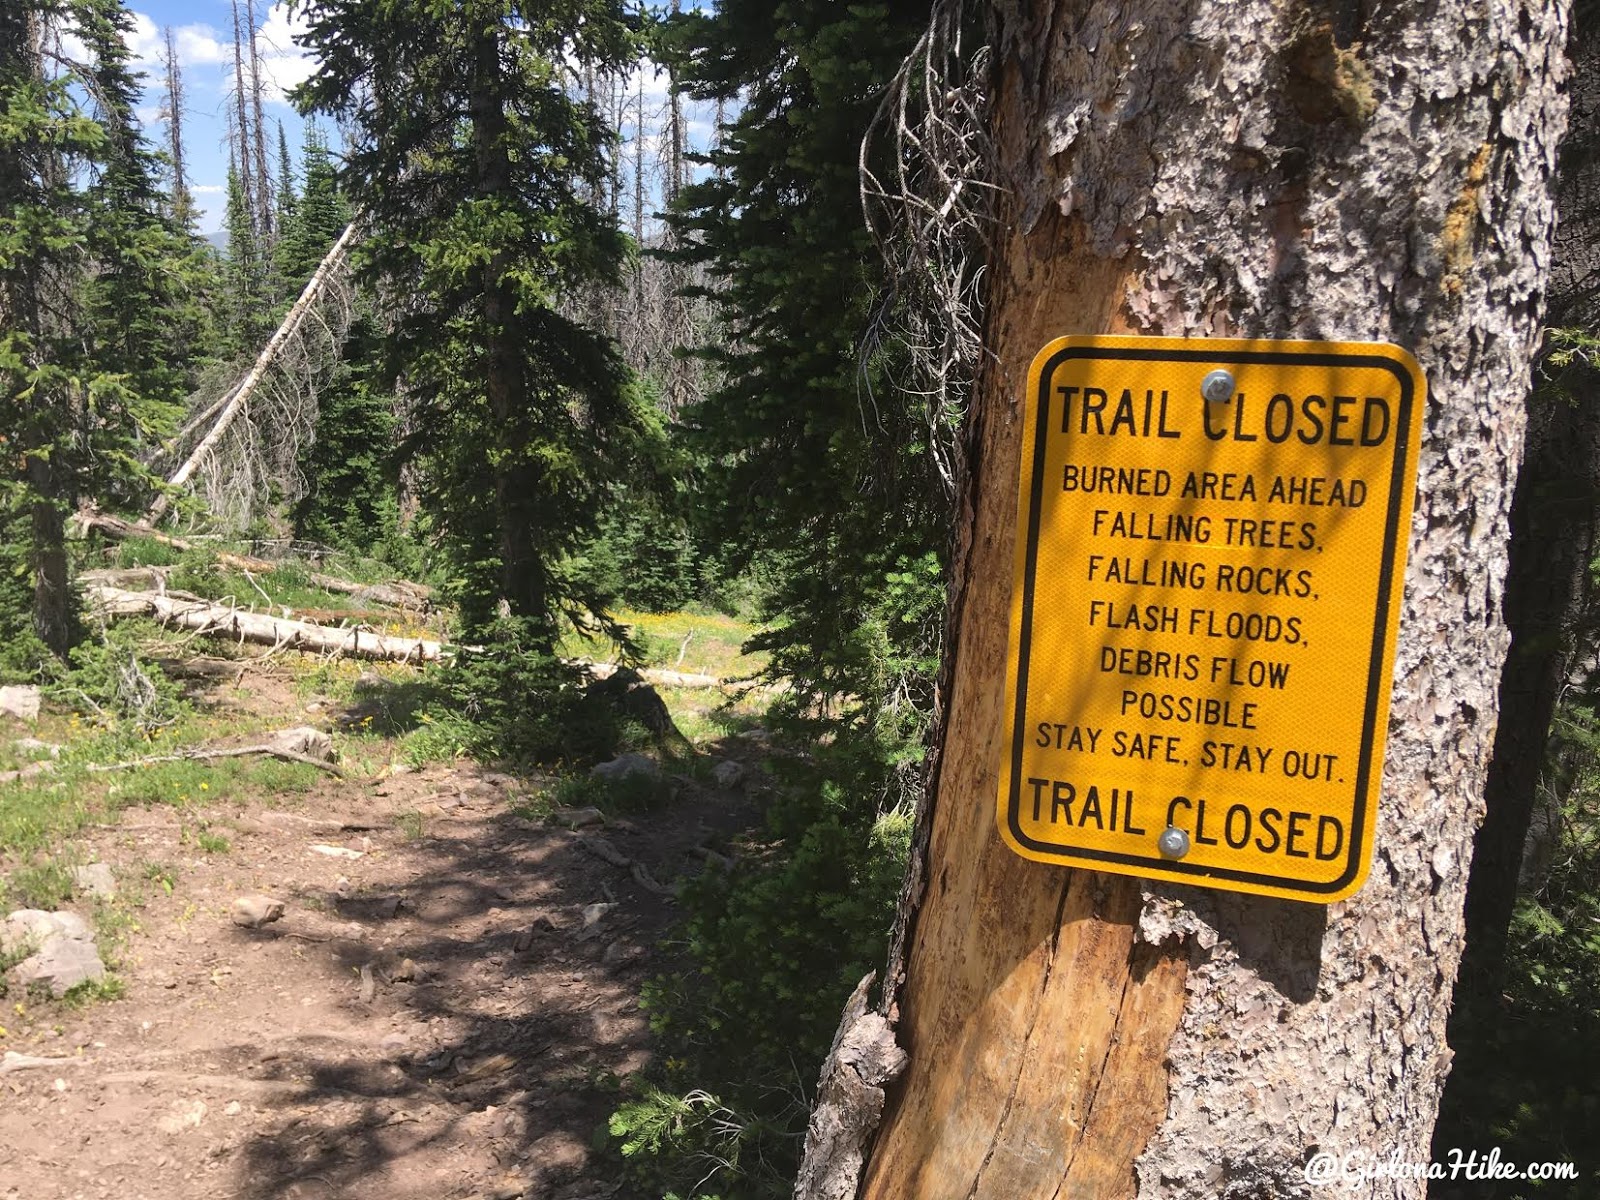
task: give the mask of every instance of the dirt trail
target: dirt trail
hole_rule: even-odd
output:
[[[617,1082],[648,1062],[648,1027],[638,1003],[640,981],[661,963],[657,946],[672,915],[670,902],[606,859],[625,855],[663,882],[704,869],[694,846],[750,823],[750,804],[737,794],[693,789],[664,811],[577,832],[512,813],[526,782],[458,763],[367,783],[328,780],[289,809],[248,808],[212,826],[228,833],[229,852],[207,854],[186,843],[176,811],[127,809],[119,826],[94,832],[86,848],[129,880],[144,862],[176,863],[177,886],[153,891],[123,956],[124,998],[60,1016],[59,1033],[10,1044],[27,1055],[65,1055],[70,1061],[0,1074],[0,1198],[144,1200],[518,1197],[569,1200],[629,1195],[610,1159],[590,1147],[615,1101]],[[229,915],[235,897],[260,891],[287,902],[285,917],[257,931],[235,927]]]

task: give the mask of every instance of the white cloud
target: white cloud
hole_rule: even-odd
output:
[[[132,58],[137,65],[144,67],[158,64],[162,57],[162,40],[160,32],[152,18],[142,12],[133,11],[133,28],[124,36]]]
[[[288,3],[279,0],[269,12],[265,23],[260,30],[261,61],[266,84],[267,100],[287,104],[286,93],[315,73],[317,63],[310,53],[295,44],[294,35],[307,33],[309,26],[301,11],[292,11]]]
[[[231,44],[227,45],[220,41],[213,27],[202,24],[190,24],[175,29],[175,43],[180,66],[211,65],[231,62]]]
[[[193,195],[220,195],[224,193],[226,189],[224,185],[205,184],[207,185],[192,185],[189,190]]]

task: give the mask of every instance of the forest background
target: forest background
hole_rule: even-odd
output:
[[[122,564],[169,563],[198,591],[224,548],[314,547],[368,579],[411,579],[447,597],[458,655],[425,673],[460,751],[516,766],[558,762],[576,772],[633,744],[625,714],[596,710],[562,648],[575,630],[638,646],[615,612],[726,612],[756,623],[773,730],[793,747],[767,814],[766,852],[686,889],[678,965],[648,989],[659,1064],[620,1097],[607,1133],[644,1188],[685,1197],[786,1195],[817,1072],[845,996],[882,959],[909,838],[941,647],[962,387],[976,359],[987,207],[965,175],[982,153],[968,135],[982,107],[982,18],[947,4],[724,3],[648,10],[598,0],[434,6],[312,0],[290,9],[234,0],[223,32],[135,12],[116,0],[23,0],[0,15],[0,431],[12,462],[0,495],[0,672],[89,720],[147,730],[176,692],[140,651],[140,625],[97,622],[75,583],[100,548],[73,525],[90,506],[222,541],[179,554],[146,539]],[[1575,1160],[1594,1178],[1600,1091],[1587,1069],[1600,1044],[1600,736],[1592,688],[1596,622],[1591,602],[1600,442],[1593,387],[1600,334],[1588,270],[1594,231],[1587,11],[1578,13],[1574,122],[1562,165],[1563,241],[1513,532],[1508,694],[1538,701],[1507,707],[1469,904],[1469,943],[1452,1039],[1458,1053],[1436,1143],[1499,1146],[1515,1161]],[[215,432],[242,379],[295,313],[311,313],[280,345],[227,431]],[[25,901],[39,863],[18,858],[0,898]],[[929,20],[944,22],[948,55],[928,58]],[[939,110],[910,146],[904,113]]]

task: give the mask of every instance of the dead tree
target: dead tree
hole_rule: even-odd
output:
[[[161,114],[167,125],[167,142],[172,174],[171,211],[174,218],[181,225],[186,225],[193,217],[192,198],[188,189],[183,145],[182,128],[184,93],[173,28],[169,25],[163,29],[164,50],[165,98]]]
[[[242,478],[243,482],[233,489],[232,504],[245,503],[240,497],[258,491],[263,440],[259,430],[250,434],[248,442],[227,465],[216,463],[218,448],[249,412],[250,401],[275,370],[282,371],[282,361],[291,347],[305,347],[304,331],[313,327],[329,343],[324,355],[336,354],[350,319],[348,296],[335,305],[332,323],[318,317],[319,307],[344,274],[348,250],[357,235],[354,222],[344,230],[305,285],[303,291],[243,377],[206,410],[211,414],[209,429],[167,479],[167,489],[158,495],[145,514],[146,523],[156,524],[170,509],[172,495],[210,463],[215,479]],[[294,458],[293,452],[312,432],[298,426],[315,421],[314,377],[301,381],[313,393],[288,410],[280,406],[271,444],[282,457]],[[213,495],[213,511],[221,515],[229,496]],[[207,414],[185,426],[192,431],[204,426]],[[312,376],[320,369],[313,363],[303,365]],[[293,469],[291,460],[283,469]]]

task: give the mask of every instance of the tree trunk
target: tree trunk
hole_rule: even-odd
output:
[[[269,263],[277,232],[273,223],[273,185],[267,165],[263,104],[264,88],[261,72],[259,49],[259,31],[254,7],[256,0],[245,0],[250,66],[250,97],[253,128],[247,152],[253,155],[256,186],[255,199],[256,209],[255,214],[258,242]]]
[[[258,180],[251,166],[251,134],[247,100],[248,88],[244,64],[244,34],[239,11],[239,0],[232,0],[235,101],[234,119],[236,128],[232,144],[236,146],[237,171],[245,199],[245,208],[250,217],[253,232],[260,233],[254,228],[259,208],[257,197]]]
[[[1525,883],[1553,848],[1529,837],[1549,761],[1551,725],[1563,691],[1593,655],[1595,592],[1591,568],[1600,544],[1600,370],[1582,357],[1543,382],[1531,395],[1525,452],[1511,513],[1511,537],[1505,608],[1511,642],[1500,686],[1500,717],[1487,781],[1485,818],[1477,834],[1466,906],[1467,940],[1451,1028],[1465,1038],[1501,1019],[1509,927]],[[1600,239],[1600,42],[1580,8],[1572,34],[1571,135],[1563,142],[1556,191],[1560,220],[1554,244],[1549,299],[1549,324],[1593,331],[1600,323],[1596,302]],[[1441,1137],[1456,1133],[1441,1124]]]
[[[168,489],[181,488],[194,476],[240,412],[244,411],[252,395],[283,347],[294,335],[307,315],[314,307],[348,252],[356,233],[356,224],[352,223],[346,227],[307,282],[301,293],[244,377],[212,407],[217,413],[215,423],[190,454],[167,479]],[[171,491],[159,493],[143,517],[148,524],[159,521],[171,506]]]
[[[64,660],[71,644],[73,604],[65,539],[64,498],[60,493],[58,471],[45,457],[32,455],[26,457],[26,474],[33,496],[29,505],[32,547],[30,556],[34,582],[33,623],[35,632],[51,653]]]
[[[536,467],[530,461],[518,432],[526,427],[529,402],[523,384],[523,355],[517,323],[517,300],[506,278],[510,260],[504,250],[494,253],[484,265],[482,299],[485,330],[485,389],[493,425],[491,466],[501,597],[513,615],[531,617],[548,627],[547,601],[544,572],[530,533],[537,523],[523,514],[539,493]],[[505,198],[511,186],[509,127],[501,100],[500,30],[481,31],[473,46],[475,67],[470,108],[478,194],[483,199]]]
[[[173,218],[186,232],[194,215],[192,201],[188,188],[183,143],[182,128],[184,97],[180,64],[176,54],[175,35],[171,24],[163,28],[166,101],[164,113],[167,123],[167,139],[172,175],[170,207]]]
[[[1132,5],[1001,3],[990,109],[995,182],[1004,198],[992,256],[984,367],[968,421],[968,471],[954,559],[945,712],[881,1009],[909,1057],[861,1175],[861,1194],[875,1200],[1306,1195],[1305,1163],[1321,1151],[1423,1162],[1449,1056],[1443,1031],[1462,942],[1462,905],[1507,639],[1499,615],[1509,505],[1553,217],[1548,181],[1560,128],[1565,11],[1555,3],[1496,1],[1366,10],[1344,2],[1306,8],[1265,0],[1220,7],[1138,0]],[[1391,341],[1420,360],[1429,388],[1371,878],[1351,900],[1323,906],[1188,888],[1026,862],[1002,844],[995,827],[1021,434],[1017,411],[1030,360],[1047,341],[1066,332]],[[798,1196],[849,1196],[855,1182],[821,1178],[808,1158]],[[1423,1196],[1420,1180],[1379,1180],[1361,1194]],[[838,1059],[821,1090],[837,1093]]]
[[[85,587],[85,597],[103,617],[150,616],[166,624],[231,640],[333,656],[342,656],[373,660],[422,663],[440,661],[443,651],[440,641],[380,634],[365,630],[332,627],[244,610],[233,606],[145,592],[136,592],[103,585]]]

